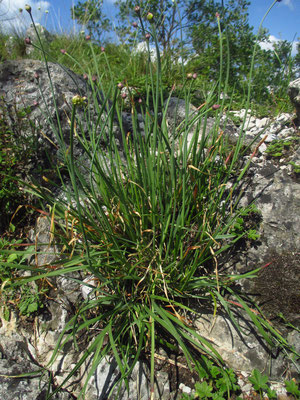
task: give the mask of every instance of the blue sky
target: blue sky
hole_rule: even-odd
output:
[[[27,3],[31,5],[34,12],[35,19],[46,25],[50,30],[54,29],[60,31],[69,32],[75,27],[70,17],[70,9],[76,0],[0,0],[0,22],[3,28],[22,30],[22,22],[28,17],[24,11],[21,15],[18,10],[23,7]],[[300,0],[284,0],[276,4],[273,8],[265,21],[263,26],[269,29],[270,39],[272,43],[279,39],[284,39],[289,41],[296,40],[300,37]],[[256,31],[264,14],[268,8],[273,2],[273,0],[251,0],[251,5],[249,8],[249,21]],[[113,5],[114,0],[104,0],[103,10],[109,17],[113,17],[116,11]],[[269,43],[266,48],[270,47]],[[29,23],[27,18],[27,24]]]

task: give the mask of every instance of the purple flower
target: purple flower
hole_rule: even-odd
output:
[[[213,110],[216,110],[220,108],[222,106],[218,104],[214,104],[212,107]]]
[[[66,54],[68,52],[64,49],[60,49],[60,51],[62,54]]]
[[[195,80],[197,77],[197,73],[193,73],[192,78]]]
[[[101,49],[101,52],[105,52],[105,49],[102,45],[100,49]]]
[[[123,92],[121,95],[122,99],[126,99],[127,95],[127,94]]]
[[[121,82],[117,84],[118,89],[121,90],[122,90],[122,89],[124,86]]]
[[[151,35],[148,33],[145,34],[145,39],[148,40],[151,38]]]
[[[29,45],[32,44],[31,39],[28,37],[26,37],[25,40],[25,44]]]

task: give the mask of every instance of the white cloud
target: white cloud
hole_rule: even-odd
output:
[[[25,4],[29,3],[28,0],[0,0],[0,23],[2,31],[8,33],[15,33],[22,34],[31,22],[29,15],[24,8]],[[44,11],[50,10],[51,6],[49,2],[44,0],[40,1],[34,1],[30,0],[30,4],[32,8],[32,14],[35,22],[45,24],[48,14]],[[23,11],[19,12],[21,8]]]
[[[274,36],[275,35],[271,35],[268,37],[269,41],[267,42],[260,42],[259,44],[262,49],[267,50],[273,50],[274,48],[274,44],[281,40],[281,39]],[[297,44],[300,42],[294,41],[292,43],[292,54],[294,57],[297,52]]]
[[[283,5],[288,6],[291,11],[295,10],[294,9],[293,0],[284,0],[279,4]]]

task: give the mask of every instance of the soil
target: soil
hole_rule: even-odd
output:
[[[300,267],[300,251],[284,253],[279,255],[274,251],[269,255],[268,259],[272,261],[270,265],[262,269],[255,280],[254,288],[254,292],[263,311],[270,320],[279,318],[282,313],[285,320],[298,328],[300,327]]]

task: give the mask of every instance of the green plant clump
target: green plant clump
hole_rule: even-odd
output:
[[[107,356],[114,357],[120,372],[120,379],[111,390],[110,395],[124,382],[128,389],[128,379],[137,361],[147,358],[150,365],[151,400],[154,400],[154,387],[156,371],[155,354],[162,344],[184,355],[188,367],[202,375],[202,367],[199,361],[203,353],[217,366],[209,368],[216,381],[214,388],[220,396],[235,390],[235,379],[231,371],[221,372],[224,364],[221,356],[211,343],[197,332],[192,322],[199,314],[195,309],[195,304],[208,306],[214,316],[219,308],[226,312],[236,328],[241,329],[233,313],[237,304],[248,314],[249,319],[269,346],[287,346],[286,342],[261,314],[251,300],[238,291],[235,284],[239,279],[253,277],[258,270],[241,275],[232,275],[219,268],[218,258],[248,233],[243,229],[245,216],[251,212],[252,206],[242,208],[239,204],[238,186],[251,162],[251,157],[244,165],[240,155],[243,142],[243,126],[237,144],[232,152],[228,152],[220,125],[221,116],[225,108],[225,101],[220,94],[228,89],[229,69],[220,69],[218,83],[212,82],[204,104],[192,116],[187,112],[196,76],[186,74],[182,65],[181,98],[185,99],[186,113],[182,121],[170,130],[168,112],[172,90],[165,96],[162,73],[162,66],[156,24],[146,19],[143,9],[137,11],[141,34],[150,36],[156,47],[156,61],[152,62],[149,55],[144,70],[144,97],[139,101],[122,92],[111,71],[109,60],[104,51],[102,55],[107,67],[108,76],[103,77],[97,68],[97,45],[89,40],[87,44],[97,75],[96,80],[88,73],[92,94],[87,94],[87,99],[76,95],[71,106],[68,146],[59,127],[54,131],[67,172],[63,177],[57,167],[64,196],[54,197],[51,190],[40,185],[31,185],[27,189],[41,200],[41,206],[51,209],[52,234],[61,250],[55,261],[38,267],[26,267],[33,274],[9,285],[13,287],[42,279],[64,275],[74,279],[74,272],[90,277],[94,284],[84,283],[91,291],[68,322],[60,335],[49,366],[54,362],[67,343],[72,342],[79,355],[77,364],[51,395],[55,394],[88,361],[90,366],[81,394],[83,398],[89,381],[101,361]],[[132,132],[124,131],[122,116],[126,96],[129,97],[132,120]],[[224,65],[222,49],[227,42],[218,17],[218,27],[220,47],[220,66]],[[207,117],[211,112],[215,117],[215,125],[209,132],[205,132]],[[203,395],[210,398],[210,386],[203,382],[196,387]],[[77,341],[79,335],[86,338],[85,348],[81,353]],[[88,111],[91,104],[97,111],[98,117],[95,122]],[[81,161],[75,157],[75,144],[80,147],[83,154]],[[114,130],[115,117],[119,121],[120,133],[117,139]],[[142,116],[144,132],[140,132],[137,109]],[[40,40],[39,45],[47,67],[47,55]],[[251,82],[245,102],[249,109]],[[250,74],[250,82],[254,64],[254,52]],[[20,265],[4,261],[5,266]],[[173,116],[176,121],[178,111],[174,110]],[[89,126],[89,132],[85,131],[84,126]],[[25,313],[32,311],[25,306]]]
[[[238,395],[240,391],[240,387],[237,384],[237,379],[232,369],[224,369],[217,366],[205,357],[202,357],[203,365],[199,370],[199,377],[202,381],[195,384],[195,391],[192,395],[182,394],[181,400],[207,399],[220,400],[230,399],[232,395]]]
[[[293,147],[293,146],[299,142],[299,138],[297,137],[292,137],[294,138],[286,139],[287,140],[281,139],[277,140],[268,145],[268,146],[265,152],[266,152],[268,156],[272,157],[279,158],[287,154],[288,150]]]

